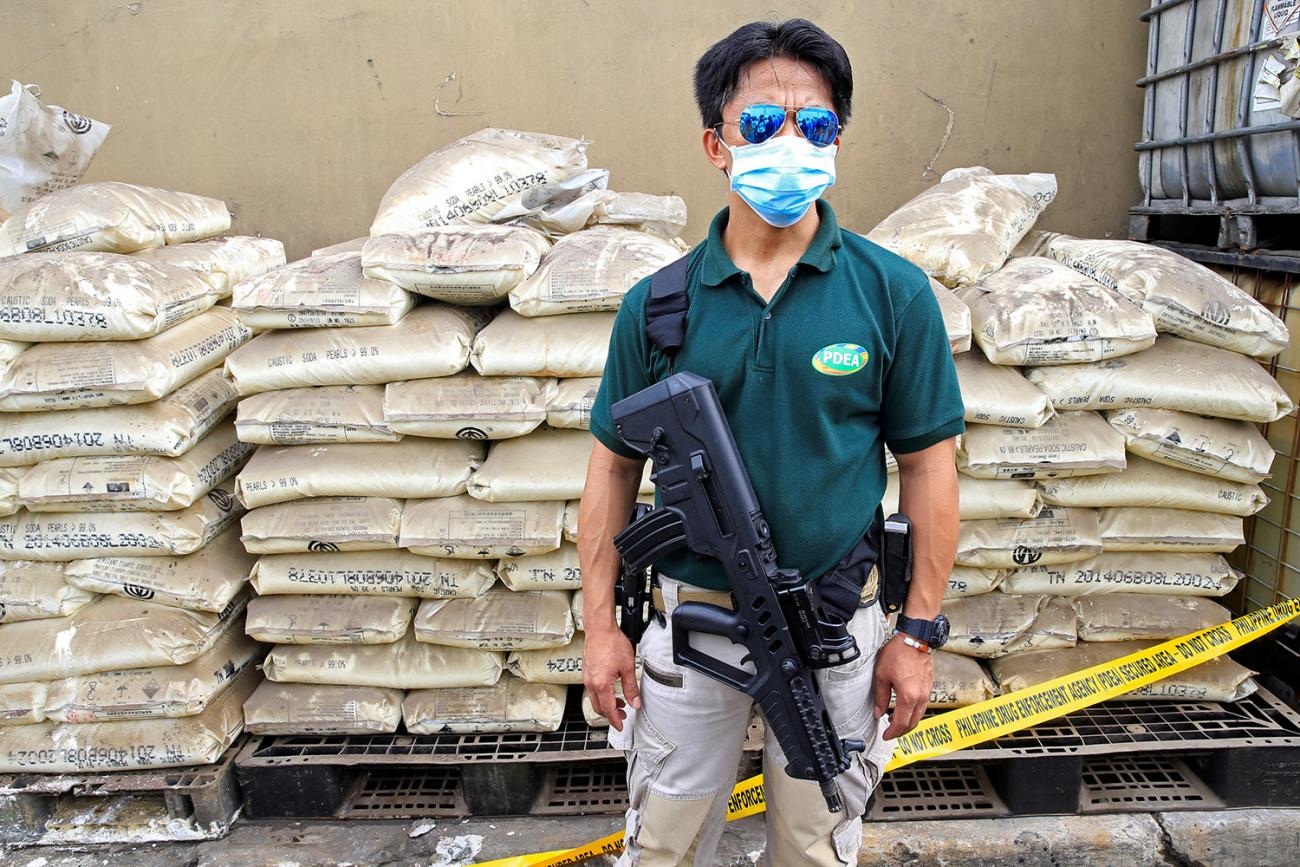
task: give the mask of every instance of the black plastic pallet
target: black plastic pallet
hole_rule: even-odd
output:
[[[0,774],[0,839],[6,842],[78,842],[88,829],[76,827],[90,815],[131,815],[133,824],[149,823],[145,840],[214,839],[224,836],[237,816],[243,801],[236,781],[235,758],[243,744],[240,740],[212,765],[150,770],[65,774]]]
[[[1181,245],[1279,258],[1300,259],[1300,252],[1291,249],[1300,233],[1300,205],[1292,198],[1277,204],[1224,203],[1217,205],[1201,202],[1188,207],[1179,203],[1155,203],[1130,209],[1129,236],[1131,240]]]

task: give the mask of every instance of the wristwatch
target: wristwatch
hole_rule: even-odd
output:
[[[913,618],[898,614],[895,633],[904,635],[904,642],[917,649],[932,652],[941,648],[947,643],[949,636],[949,622],[942,613],[933,620]],[[915,641],[908,641],[909,637]]]

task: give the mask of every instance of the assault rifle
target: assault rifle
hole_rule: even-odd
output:
[[[786,773],[795,778],[817,780],[831,813],[844,809],[833,780],[850,766],[849,753],[866,748],[861,740],[838,738],[814,676],[814,670],[855,660],[861,652],[843,620],[824,611],[817,593],[796,570],[779,568],[767,525],[711,381],[683,371],[614,404],[612,414],[619,436],[634,450],[652,459],[662,506],[639,517],[613,540],[624,561],[625,575],[642,576],[649,565],[683,547],[721,562],[730,582],[737,610],[698,602],[680,603],[671,617],[675,663],[697,670],[752,697],[761,706],[767,725],[787,756]],[[746,648],[754,673],[707,655],[689,643],[693,633],[720,635]]]

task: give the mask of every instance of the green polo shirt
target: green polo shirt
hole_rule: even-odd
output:
[[[887,486],[883,446],[897,453],[916,452],[963,432],[964,410],[942,316],[925,274],[911,263],[856,234],[841,230],[828,203],[817,201],[820,226],[809,247],[768,304],[755,292],[750,277],[733,263],[721,243],[729,212],[724,208],[712,221],[708,238],[689,253],[687,285],[689,304],[686,335],[672,372],[668,360],[646,337],[644,311],[651,279],[642,280],[627,293],[615,321],[603,378],[591,417],[591,432],[610,450],[630,458],[639,457],[615,434],[610,405],[676,372],[689,371],[713,381],[771,531],[779,565],[815,578],[832,569],[866,532]],[[657,564],[664,574],[701,587],[723,589],[730,586],[718,561],[682,551]]]

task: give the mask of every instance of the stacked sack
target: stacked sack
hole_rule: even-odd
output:
[[[581,576],[572,534],[592,441],[586,428],[618,303],[633,283],[682,253],[672,238],[686,223],[680,199],[609,192],[607,171],[586,169],[585,142],[490,128],[439,149],[396,180],[383,199],[368,240],[335,245],[236,290],[235,309],[272,330],[231,356],[226,367],[242,396],[237,421],[240,438],[261,445],[237,482],[247,507],[243,538],[250,552],[259,554],[248,621],[249,635],[278,643],[265,664],[268,681],[245,705],[249,730],[268,734],[393,732],[404,718],[408,733],[553,730],[561,724],[569,684],[581,683],[581,640],[571,604]]]
[[[252,336],[223,302],[233,284],[284,263],[283,246],[269,239],[217,236],[231,227],[226,207],[214,199],[121,183],[96,183],[54,192],[17,211],[0,232],[0,390],[0,681],[0,770],[45,772],[158,767],[214,762],[243,728],[242,703],[255,687],[259,645],[245,637],[241,625],[252,562],[239,543],[232,480],[252,450],[238,442],[230,419],[237,395],[218,369],[226,356]]]
[[[1284,325],[1256,301],[1207,269],[1161,249],[1131,242],[1093,241],[1028,230],[1056,191],[1050,175],[994,175],[983,169],[956,169],[884,221],[868,237],[905,256],[953,289],[969,309],[975,349],[955,357],[969,427],[957,447],[962,519],[956,562],[943,610],[952,622],[951,652],[986,661],[999,690],[1010,691],[1109,660],[1231,617],[1214,599],[1231,591],[1241,577],[1223,556],[1243,543],[1242,520],[1267,504],[1258,482],[1267,477],[1273,452],[1253,423],[1274,421],[1295,410],[1292,401],[1255,360],[1279,353],[1289,341]],[[1127,697],[1232,701],[1255,690],[1249,671],[1224,657],[1138,690]]]

